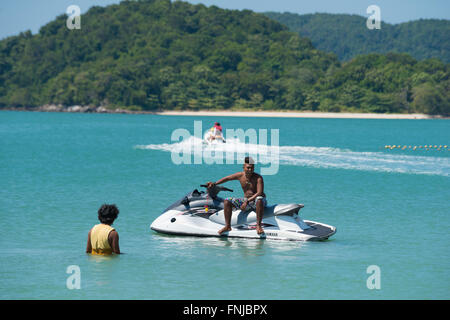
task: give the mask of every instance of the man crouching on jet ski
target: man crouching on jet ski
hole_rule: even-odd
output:
[[[233,180],[239,180],[244,193],[244,198],[237,198],[229,197],[224,200],[224,207],[225,227],[218,231],[219,234],[232,230],[231,225],[232,207],[245,211],[247,208],[255,210],[257,218],[256,227],[257,234],[263,234],[264,231],[261,225],[264,208],[267,204],[264,192],[264,184],[262,176],[254,172],[254,160],[250,157],[246,157],[244,163],[242,172],[238,172],[223,178],[215,182],[208,182],[207,185],[209,189],[217,185]]]

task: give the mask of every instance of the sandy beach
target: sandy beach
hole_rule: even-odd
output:
[[[355,119],[427,119],[444,118],[439,116],[432,116],[424,114],[388,114],[366,113],[336,113],[314,112],[293,112],[289,111],[285,112],[267,111],[189,111],[165,111],[155,113],[161,115],[196,116],[227,117],[277,117],[300,118],[332,118]]]
[[[338,113],[326,112],[310,112],[282,111],[211,111],[207,110],[193,111],[137,111],[119,108],[113,109],[109,109],[104,107],[86,106],[74,106],[66,107],[59,105],[44,105],[36,108],[4,108],[0,109],[6,111],[27,111],[50,112],[88,113],[112,113],[135,114],[152,114],[168,116],[196,116],[225,117],[266,117],[289,118],[319,118],[342,119],[450,119],[447,117],[438,115],[416,114],[390,114],[368,113],[348,113],[342,112]]]

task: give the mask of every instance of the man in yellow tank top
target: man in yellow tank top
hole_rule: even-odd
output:
[[[117,231],[111,226],[118,215],[119,211],[115,204],[111,205],[103,204],[98,211],[98,218],[101,223],[96,225],[89,231],[86,252],[91,253],[97,255],[109,255],[113,253],[120,254],[119,241],[119,237]]]

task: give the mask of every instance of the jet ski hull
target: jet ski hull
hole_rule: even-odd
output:
[[[250,211],[233,210],[231,221],[232,230],[219,235],[218,231],[225,225],[224,210],[224,199],[218,196],[218,191],[233,191],[224,187],[215,186],[206,193],[200,192],[196,189],[174,203],[165,210],[163,214],[156,218],[150,226],[152,230],[162,233],[178,235],[247,238],[302,241],[317,240],[325,240],[336,233],[336,228],[319,222],[301,219],[299,214],[302,204],[279,204],[265,207],[262,219],[263,234],[258,235],[256,231],[256,212]]]
[[[336,228],[332,226],[317,222],[308,220],[301,220],[299,216],[295,214],[291,216],[280,215],[264,218],[262,222],[264,230],[264,234],[258,235],[255,228],[255,223],[251,219],[241,224],[232,224],[232,230],[219,235],[218,232],[224,225],[203,217],[183,214],[175,210],[167,212],[155,220],[151,225],[151,229],[161,233],[177,235],[220,237],[244,238],[261,239],[284,240],[300,241],[325,240],[336,233]],[[239,214],[233,214],[233,216],[239,216]],[[251,213],[247,216],[253,216]]]

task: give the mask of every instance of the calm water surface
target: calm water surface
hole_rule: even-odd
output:
[[[2,223],[0,257],[0,298],[5,299],[450,299],[449,205],[450,193],[450,150],[386,150],[385,145],[450,145],[450,122],[446,120],[386,120],[251,118],[229,117],[222,118],[142,115],[0,112],[0,212]],[[182,144],[170,140],[174,129],[183,128],[194,134],[194,120],[201,120],[204,131],[218,119],[225,128],[268,129],[270,145],[270,129],[279,129],[279,168],[277,174],[265,176],[265,189],[270,204],[296,202],[305,204],[301,217],[337,226],[338,231],[328,242],[298,242],[167,236],[150,231],[149,225],[166,207],[206,181],[213,181],[241,169],[241,164],[174,164],[170,153]],[[114,225],[119,233],[122,256],[96,257],[84,253],[88,231],[97,221],[97,210],[102,203],[116,203],[121,212]],[[381,290],[369,290],[366,283],[368,276],[367,267],[377,265],[381,271]],[[81,270],[81,290],[69,290],[65,284],[70,275],[66,271],[73,264]],[[234,181],[225,185],[241,196],[241,189]]]

